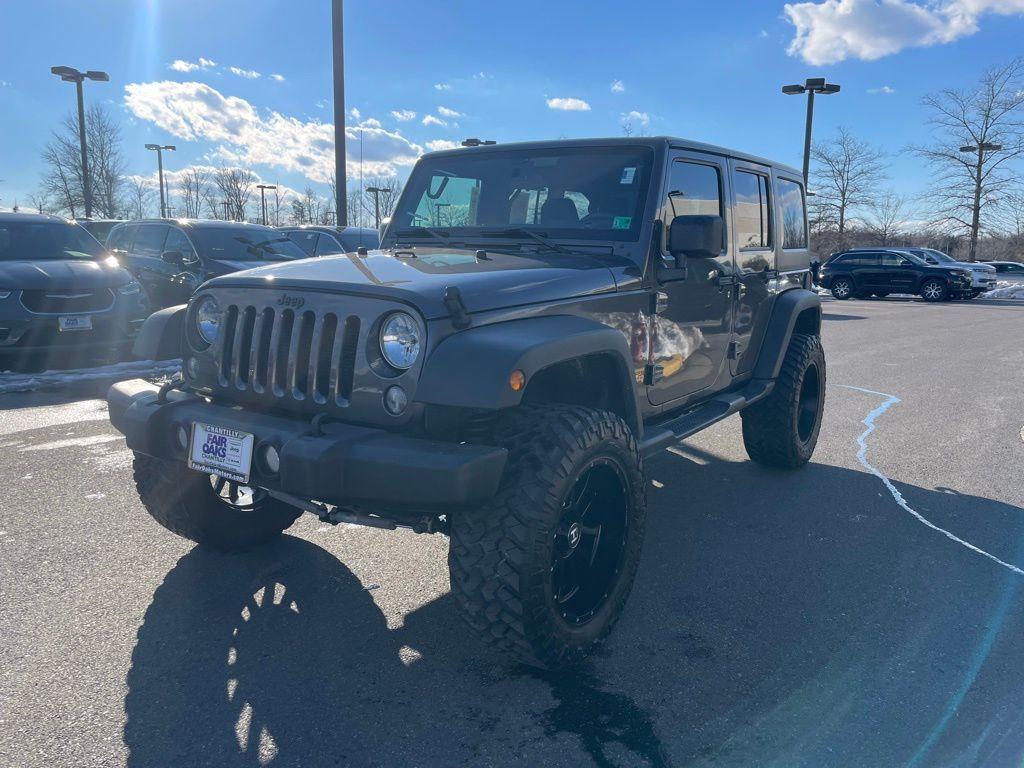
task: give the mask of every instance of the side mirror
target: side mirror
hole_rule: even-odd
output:
[[[723,245],[724,222],[721,216],[703,215],[683,215],[674,217],[670,225],[668,236],[668,250],[676,260],[678,267],[686,256],[701,258],[714,258],[721,252]]]
[[[184,265],[184,255],[179,251],[164,251],[161,256],[162,261],[169,264],[180,267]]]

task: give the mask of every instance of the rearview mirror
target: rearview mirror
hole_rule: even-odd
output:
[[[688,256],[699,258],[714,258],[721,252],[723,244],[724,221],[720,215],[683,215],[674,217],[670,225],[668,239],[668,249],[677,262]]]
[[[162,261],[177,266],[182,266],[184,263],[184,255],[179,251],[164,251],[161,256]]]

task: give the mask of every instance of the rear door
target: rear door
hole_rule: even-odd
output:
[[[751,369],[769,318],[778,275],[777,263],[774,203],[771,170],[766,166],[743,160],[730,159],[733,218],[732,235],[736,258],[736,276],[739,283],[733,325],[733,347],[730,357],[730,367],[734,375]]]
[[[202,263],[197,254],[192,243],[184,232],[176,227],[170,227],[163,246],[163,251],[181,253],[183,260],[181,269],[172,277],[168,283],[165,295],[165,299],[168,305],[174,305],[187,302],[194,291],[206,278],[202,267]]]

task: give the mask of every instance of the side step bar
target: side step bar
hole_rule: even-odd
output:
[[[722,393],[694,409],[661,423],[648,425],[639,444],[639,449],[642,456],[646,457],[658,452],[718,422],[767,396],[774,388],[774,380],[755,380],[736,392]]]

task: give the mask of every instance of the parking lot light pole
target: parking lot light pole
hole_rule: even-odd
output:
[[[972,213],[972,220],[969,251],[969,262],[976,261],[977,244],[980,228],[980,216],[983,166],[985,152],[994,152],[1003,150],[1002,145],[988,142],[983,142],[976,145],[961,146],[958,150],[963,153],[977,153],[974,180],[975,186]]]
[[[335,201],[337,226],[348,226],[347,196],[346,140],[345,129],[345,84],[344,61],[343,6],[343,0],[332,0],[332,36],[335,154],[335,183],[336,197]]]
[[[257,184],[257,188],[260,189],[261,198],[262,220],[262,225],[267,226],[267,216],[265,194],[265,190],[277,190],[277,185]]]
[[[172,145],[160,145],[151,143],[145,145],[146,150],[156,151],[158,160],[158,177],[160,197],[160,204],[161,218],[167,218],[167,210],[162,162],[162,151],[176,151],[176,146]]]
[[[109,76],[106,72],[93,70],[82,72],[68,66],[55,66],[51,68],[51,73],[59,77],[65,82],[72,82],[76,83],[78,117],[82,172],[83,195],[86,218],[91,218],[92,212],[92,198],[88,164],[83,88],[83,83],[85,79],[103,82],[109,82]]]
[[[379,195],[388,190],[380,187],[373,186],[366,188],[366,192],[373,194],[375,203],[375,226],[379,231],[380,223],[380,218]]]
[[[815,94],[828,95],[840,92],[841,87],[836,84],[826,83],[825,78],[808,78],[803,85],[796,84],[783,86],[781,91],[787,95],[794,95],[807,94],[807,103],[803,166],[803,176],[805,191],[808,185],[810,156],[811,150],[814,98]]]

